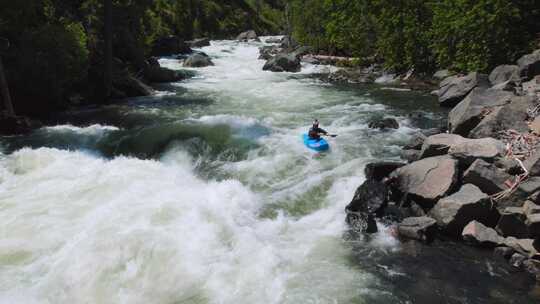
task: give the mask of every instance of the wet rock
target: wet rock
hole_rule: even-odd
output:
[[[374,215],[369,213],[357,212],[350,211],[346,210],[346,222],[349,226],[352,232],[360,234],[363,233],[367,233],[369,234],[376,233],[378,230]]]
[[[489,78],[490,83],[494,86],[508,81],[512,79],[514,77],[517,81],[517,77],[519,68],[517,65],[501,65],[499,66],[498,66],[490,73]]]
[[[158,66],[150,66],[144,70],[144,75],[145,79],[153,83],[164,83],[180,81],[188,78],[188,73],[177,71],[162,67]]]
[[[365,173],[366,179],[370,180],[381,181],[385,178],[389,177],[392,172],[399,168],[404,166],[405,164],[401,162],[377,162],[375,163],[371,163],[367,164],[364,171]]]
[[[521,268],[523,264],[524,261],[528,259],[527,258],[525,255],[519,253],[515,253],[510,257],[509,261],[510,265],[511,265],[516,268]]]
[[[469,133],[469,137],[474,138],[494,137],[497,138],[499,132],[511,129],[523,133],[528,132],[529,127],[525,120],[528,118],[527,110],[534,105],[534,99],[528,96],[514,96],[510,104],[500,107],[493,108],[489,114]]]
[[[540,75],[540,50],[537,50],[532,53],[522,56],[517,62],[519,69],[518,73],[522,80],[525,81],[532,79],[535,75]]]
[[[258,37],[257,33],[253,30],[249,30],[239,34],[236,38],[236,40],[241,41],[255,40],[259,38]]]
[[[154,44],[152,50],[152,55],[157,56],[170,56],[178,54],[187,54],[193,52],[190,48],[183,40],[176,36],[169,36],[162,38],[158,39]]]
[[[433,240],[437,230],[436,227],[436,221],[430,217],[424,216],[419,217],[409,217],[404,219],[398,226],[398,231],[399,235],[405,238],[413,239],[418,240],[424,242],[430,242]]]
[[[482,138],[480,139],[468,139],[451,146],[448,153],[458,160],[466,166],[470,165],[477,159],[481,159],[488,162],[493,162],[495,158],[502,157],[505,153],[505,144],[500,141],[493,138]]]
[[[154,90],[140,80],[130,75],[126,75],[123,77],[117,77],[113,78],[113,96],[116,98],[136,97],[143,96],[151,96],[154,92]]]
[[[375,120],[370,122],[368,126],[369,128],[378,129],[397,129],[399,128],[399,124],[396,119],[392,118],[383,118],[381,119]]]
[[[462,100],[476,87],[489,87],[488,79],[487,75],[478,73],[476,72],[472,72],[465,76],[454,76],[448,77],[443,80],[440,85],[439,92],[439,102],[441,106],[448,107],[452,107],[458,104]]]
[[[377,180],[368,179],[357,189],[351,202],[346,208],[347,211],[367,213],[380,215],[383,209],[387,206],[388,202],[388,188],[384,183],[376,181]]]
[[[494,247],[504,243],[504,238],[499,235],[494,229],[487,227],[481,223],[476,221],[472,221],[466,225],[462,232],[462,236],[465,241],[473,244],[485,247]]]
[[[263,70],[267,71],[268,70],[274,72],[299,72],[301,68],[300,60],[295,56],[291,54],[279,54],[267,61],[263,67]]]
[[[525,222],[525,215],[522,208],[518,207],[507,207],[502,211],[501,216],[497,224],[496,229],[499,233],[505,237],[511,236],[519,239],[526,238],[529,236],[527,227],[524,222]]]
[[[189,41],[186,41],[186,45],[187,44],[192,48],[200,48],[208,46],[210,46],[210,39],[206,38],[200,38]]]
[[[439,227],[446,233],[453,236],[459,236],[462,232],[464,227],[470,222],[475,220],[489,227],[495,227],[499,218],[499,213],[493,206],[489,197],[477,187],[470,184],[466,184],[456,193],[447,197],[440,199],[429,213],[430,216],[437,220]]]
[[[471,130],[475,128],[489,112],[492,108],[505,105],[511,102],[513,94],[509,92],[493,90],[489,90],[484,88],[475,88],[458,104],[453,108],[448,117],[448,126],[450,133],[457,134],[467,137]]]
[[[202,67],[213,66],[214,64],[210,58],[201,53],[196,53],[191,55],[184,61],[183,66],[186,67]]]
[[[450,193],[454,187],[458,176],[457,161],[450,157],[446,156],[441,156],[437,157],[432,157],[423,159],[400,168],[393,172],[391,176],[396,178],[396,186],[400,192],[412,196],[412,198],[424,207],[430,207],[439,199]]]
[[[495,194],[507,189],[505,182],[512,178],[509,174],[499,169],[494,165],[487,162],[481,159],[477,159],[465,172],[463,178],[463,182],[475,185],[483,192],[489,195]]]
[[[497,256],[501,257],[506,260],[509,260],[511,257],[515,252],[515,250],[509,247],[505,246],[499,246],[501,247],[496,247],[494,250],[494,255]]]
[[[420,159],[420,154],[422,153],[418,150],[409,150],[405,149],[400,152],[400,155],[401,159],[405,160],[409,163],[415,162],[416,161]]]
[[[422,146],[421,153],[421,158],[443,155],[447,154],[450,148],[451,147],[467,140],[461,136],[453,134],[440,133],[442,134],[438,134],[430,136],[425,140]]]

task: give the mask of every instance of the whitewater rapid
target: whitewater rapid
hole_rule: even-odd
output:
[[[259,44],[219,41],[201,50],[213,57],[215,66],[197,70],[196,78],[168,86],[151,103],[134,101],[122,106],[127,114],[155,118],[157,122],[140,127],[93,124],[86,127],[63,125],[41,129],[30,137],[34,145],[21,139],[13,151],[5,151],[16,140],[4,139],[0,156],[0,303],[363,303],[370,298],[394,299],[377,278],[351,262],[351,249],[345,238],[344,208],[363,179],[363,169],[366,163],[375,159],[396,159],[401,145],[415,129],[407,116],[374,99],[368,91],[357,94],[333,88],[307,75],[325,68],[305,64],[301,74],[262,72],[263,61],[257,60]],[[340,136],[331,141],[332,153],[317,158],[301,144],[300,137],[314,117],[318,118],[326,129]],[[403,126],[399,130],[383,133],[367,129],[368,119],[383,112],[397,118]],[[381,233],[362,245],[391,253],[400,250],[399,243],[383,228]],[[122,152],[140,150],[165,131],[163,126],[175,139],[157,145],[160,152],[141,157]],[[210,150],[207,154],[186,148],[195,141],[184,137],[196,131],[206,143],[196,145],[197,151]],[[163,59],[159,62],[168,68],[181,69],[178,59]],[[241,152],[233,152],[238,143],[246,145]],[[201,100],[210,102],[187,104],[185,100]],[[169,102],[176,95],[180,101]]]

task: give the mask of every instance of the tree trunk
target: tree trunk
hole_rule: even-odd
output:
[[[2,60],[0,55],[0,89],[3,102],[4,106],[4,108],[8,116],[14,117],[15,113],[13,105],[11,99],[8,85],[7,80],[5,75]]]
[[[112,58],[113,54],[112,45],[112,0],[104,0],[104,11],[105,27],[104,31],[105,43],[105,48],[104,52],[105,60],[105,69],[104,73],[105,91],[105,96],[108,100],[111,96],[112,90]]]

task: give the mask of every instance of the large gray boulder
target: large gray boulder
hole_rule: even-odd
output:
[[[466,225],[462,232],[462,236],[465,241],[479,246],[488,247],[495,247],[504,244],[504,238],[499,235],[494,229],[487,227],[481,223],[477,221],[472,221]]]
[[[454,187],[458,177],[457,161],[449,156],[437,156],[423,159],[400,168],[393,172],[391,176],[396,179],[396,186],[400,192],[410,195],[416,202],[426,207],[431,207],[436,201],[450,193]]]
[[[482,159],[488,162],[493,162],[497,158],[503,156],[505,153],[506,147],[504,143],[494,138],[482,138],[478,139],[467,139],[450,147],[448,153],[460,161],[461,164],[468,166],[472,164],[477,159]]]
[[[499,66],[498,66],[490,73],[489,78],[490,83],[494,86],[508,81],[512,79],[518,80],[517,76],[518,76],[519,67],[516,65],[501,65]]]
[[[476,220],[489,227],[495,227],[499,218],[499,213],[492,203],[488,195],[484,193],[477,187],[470,184],[466,184],[456,193],[450,196],[440,199],[434,207],[429,211],[429,216],[437,220],[438,226],[446,233],[453,236],[460,236],[464,227],[471,221]]]
[[[535,103],[534,99],[529,96],[516,96],[512,98],[511,103],[501,107],[494,107],[489,114],[469,133],[469,137],[474,138],[494,137],[497,138],[499,132],[511,129],[523,133],[528,132],[529,127],[526,121],[528,117],[527,110],[532,107]]]
[[[505,182],[511,179],[513,177],[508,174],[494,165],[487,162],[481,159],[477,159],[465,172],[463,176],[463,182],[477,186],[481,191],[489,195],[493,194],[498,193],[507,189]]]
[[[471,93],[451,110],[448,117],[448,128],[451,133],[467,136],[472,129],[476,127],[489,112],[492,108],[505,105],[511,102],[511,98],[515,95],[510,92],[493,90],[482,88],[474,88]]]
[[[540,50],[537,50],[532,53],[522,56],[517,62],[519,69],[518,73],[522,80],[525,81],[532,79],[535,75],[540,75]]]
[[[346,221],[353,231],[357,233],[374,233],[378,231],[375,219],[375,215],[378,214],[380,215],[388,203],[388,189],[384,183],[369,179],[368,179],[357,189],[351,202],[345,207],[346,215]]]
[[[248,31],[240,33],[237,37],[236,40],[240,41],[257,40],[258,38],[258,37],[257,33],[253,30],[248,30]]]
[[[436,220],[426,216],[422,216],[418,217],[409,217],[404,219],[398,226],[398,231],[399,235],[405,238],[413,239],[418,240],[424,242],[431,242],[434,238],[437,231],[437,224]]]
[[[445,79],[441,82],[438,93],[440,105],[446,107],[452,107],[458,104],[462,100],[476,87],[489,87],[488,75],[482,74],[476,72],[472,72],[465,76],[452,76]]]
[[[442,133],[430,136],[424,140],[421,151],[421,158],[443,155],[448,153],[449,149],[453,146],[466,141],[467,139],[459,135],[453,134]]]
[[[263,66],[263,70],[268,70],[274,72],[299,72],[301,68],[301,64],[298,58],[292,54],[279,54],[267,61],[265,65]]]
[[[210,58],[209,57],[199,53],[196,53],[191,55],[184,61],[183,66],[186,67],[202,67],[213,66],[214,64]]]

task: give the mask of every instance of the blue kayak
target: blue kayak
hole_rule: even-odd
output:
[[[327,141],[326,140],[322,138],[318,139],[310,139],[307,134],[303,134],[302,136],[304,144],[310,149],[319,152],[326,151],[329,149],[329,145]]]

